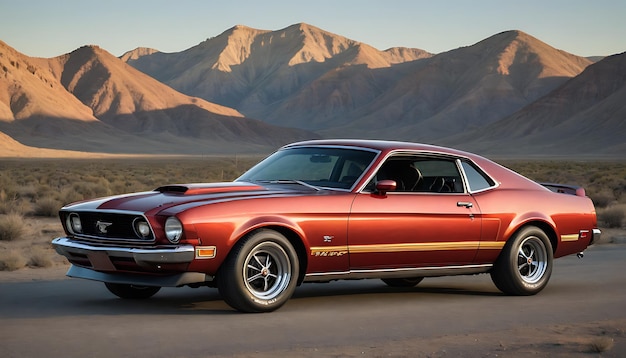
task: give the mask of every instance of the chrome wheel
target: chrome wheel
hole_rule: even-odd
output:
[[[252,249],[245,259],[246,265],[243,269],[243,274],[245,286],[249,292],[257,298],[264,300],[270,300],[282,293],[289,284],[291,280],[291,264],[288,256],[284,249],[279,245],[273,242],[263,242]]]
[[[518,271],[522,280],[527,283],[533,284],[541,280],[545,273],[548,265],[546,248],[541,239],[531,236],[523,240],[519,248],[518,257]]]

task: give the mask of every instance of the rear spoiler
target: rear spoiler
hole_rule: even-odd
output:
[[[559,184],[549,183],[538,183],[550,190],[557,193],[561,193],[580,196],[585,197],[586,195],[585,189],[583,187],[570,185]]]

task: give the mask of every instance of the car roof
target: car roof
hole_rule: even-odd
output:
[[[347,139],[326,139],[322,140],[315,140],[305,141],[289,144],[282,148],[287,148],[309,146],[345,146],[371,149],[383,152],[408,150],[409,151],[419,151],[436,153],[449,154],[459,156],[477,158],[477,155],[450,148],[426,144],[409,142],[384,140]]]
[[[324,139],[318,140],[303,141],[286,145],[281,149],[314,146],[331,146],[361,148],[380,151],[383,155],[381,159],[385,158],[388,153],[395,152],[410,151],[447,155],[469,159],[475,163],[502,187],[519,187],[547,190],[540,185],[525,177],[491,160],[476,154],[471,153],[451,148],[419,143],[384,140],[347,139]]]

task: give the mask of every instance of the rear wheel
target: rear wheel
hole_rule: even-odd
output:
[[[391,287],[413,287],[420,283],[423,279],[423,277],[415,277],[413,278],[387,278],[381,279],[384,283]]]
[[[272,230],[262,229],[241,240],[234,248],[220,269],[217,279],[218,289],[224,300],[232,307],[243,312],[270,312],[282,306],[291,296],[296,288],[299,271],[298,257],[291,243],[281,234]]]
[[[495,263],[491,273],[492,282],[503,292],[510,295],[533,295],[541,291],[548,283],[552,270],[553,254],[551,242],[542,230],[533,226],[529,226],[522,229],[509,240]]]
[[[105,285],[108,290],[112,293],[121,298],[128,299],[146,299],[151,297],[159,291],[162,287],[148,286],[143,286],[126,284],[122,284],[110,283],[106,282]]]

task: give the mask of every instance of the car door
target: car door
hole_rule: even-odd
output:
[[[462,180],[456,160],[437,158],[394,157],[388,160],[406,160],[419,170],[420,182],[414,185],[401,184],[404,189],[381,194],[374,191],[371,186],[356,196],[351,209],[348,226],[348,247],[351,270],[462,265],[472,262],[478,250],[481,232],[481,221],[478,205],[462,184]],[[373,181],[379,180],[382,175],[379,171]],[[396,181],[403,181],[400,175]]]

